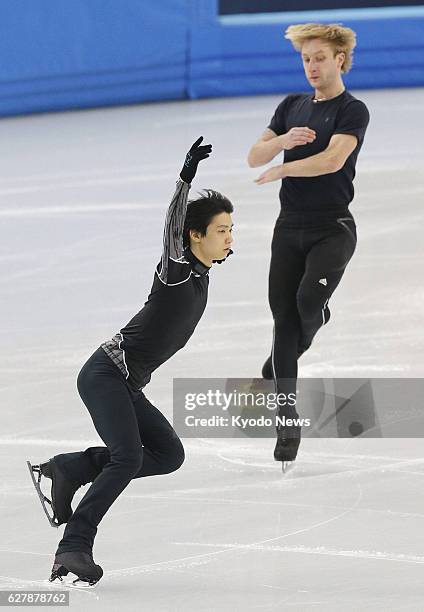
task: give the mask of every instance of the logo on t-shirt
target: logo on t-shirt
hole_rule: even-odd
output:
[[[318,282],[323,285],[326,286],[327,286],[327,279],[325,278],[321,278]]]

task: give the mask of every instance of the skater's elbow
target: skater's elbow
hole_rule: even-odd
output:
[[[260,166],[261,164],[257,157],[253,148],[249,151],[249,153],[247,159],[248,166],[251,168],[256,168]]]
[[[251,168],[257,168],[262,166],[268,163],[272,160],[274,156],[267,154],[261,149],[256,145],[254,145],[249,152],[247,159],[248,166]]]
[[[332,156],[327,159],[326,166],[326,173],[335,173],[342,169],[344,165],[345,161],[336,156]]]

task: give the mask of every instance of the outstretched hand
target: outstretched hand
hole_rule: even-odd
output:
[[[283,165],[280,165],[271,167],[261,174],[254,182],[259,185],[265,184],[266,183],[275,181],[284,178],[284,174]]]
[[[199,162],[204,159],[208,158],[213,149],[211,144],[200,146],[203,140],[203,136],[200,136],[193,144],[188,152],[182,169],[180,173],[180,176],[183,181],[187,183],[191,183],[196,173]]]

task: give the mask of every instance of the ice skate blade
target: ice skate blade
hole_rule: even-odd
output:
[[[44,581],[47,587],[55,587],[59,589],[85,590],[85,591],[93,589],[97,584],[98,581],[92,584],[90,584],[77,578],[73,579],[69,576],[60,579],[60,576],[52,580],[51,578],[47,579]]]
[[[283,474],[287,474],[289,471],[293,470],[295,463],[295,461],[283,461],[282,464],[282,470]]]
[[[69,587],[74,588],[91,589],[95,587],[97,585],[98,581],[99,580],[92,580],[88,581],[78,578],[69,583]]]
[[[52,572],[52,573],[48,581],[53,584],[63,586],[75,588],[91,588],[97,584],[98,580],[90,579],[78,578],[71,579],[70,573],[65,567],[61,566],[58,571]],[[66,580],[63,579],[66,577]]]
[[[51,508],[53,503],[43,493],[40,486],[41,478],[41,469],[39,465],[33,465],[28,461],[26,461],[30,474],[33,484],[35,488],[41,504],[44,511],[51,526],[55,528],[59,528],[59,524],[55,515],[52,510],[52,514],[49,513],[46,505],[47,502]],[[38,473],[38,482],[34,476],[34,472]]]
[[[48,582],[54,584],[59,585],[64,583],[63,577],[59,575],[58,575],[53,576],[52,574],[48,580]]]

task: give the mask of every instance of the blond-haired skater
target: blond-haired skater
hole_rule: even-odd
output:
[[[250,150],[247,161],[251,167],[263,166],[284,150],[284,162],[269,168],[255,180],[258,185],[281,179],[280,199],[281,209],[274,228],[269,278],[269,301],[274,320],[274,331],[271,355],[264,364],[262,373],[265,378],[274,378],[277,392],[296,395],[297,359],[309,348],[316,333],[330,319],[329,300],[340,281],[356,247],[356,224],[348,208],[354,196],[353,182],[357,159],[369,120],[369,114],[366,105],[346,90],[341,76],[351,69],[356,37],[354,30],[337,24],[301,24],[287,27],[286,37],[300,53],[306,78],[314,92],[287,95],[277,108],[267,128]],[[301,429],[296,406],[287,404],[280,409],[274,458],[285,465],[297,457]]]

